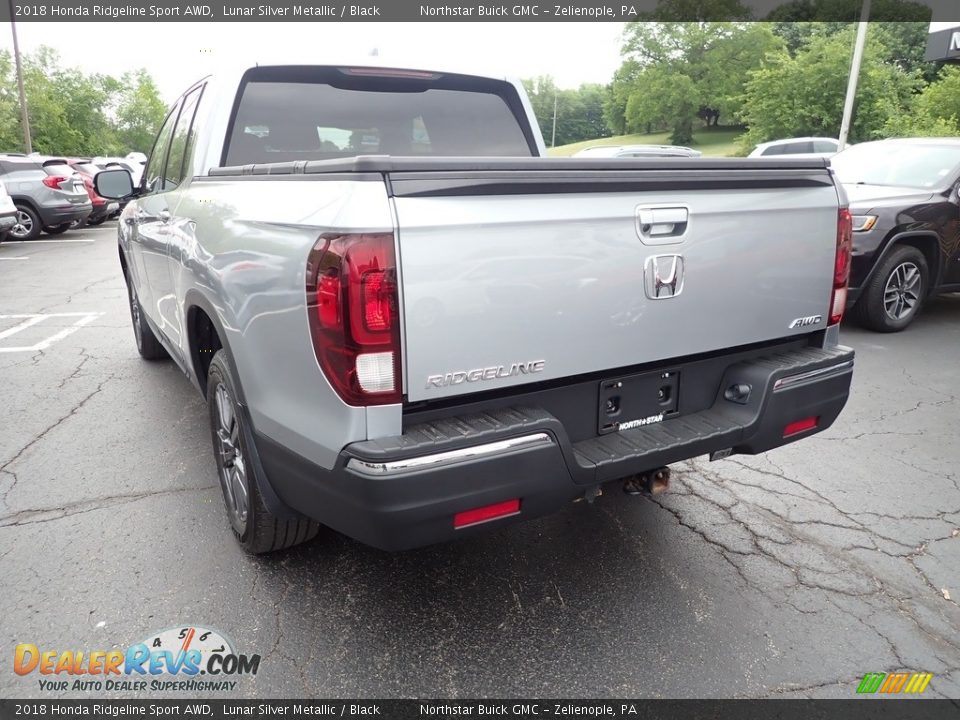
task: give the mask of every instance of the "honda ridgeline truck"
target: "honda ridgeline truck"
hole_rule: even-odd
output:
[[[124,170],[105,170],[95,178],[99,195],[129,200],[119,223],[119,253],[138,350],[145,359],[171,356],[208,400],[215,458],[231,527],[244,548],[254,553],[281,549],[312,538],[322,524],[380,549],[410,549],[551,513],[578,499],[593,499],[606,484],[663,479],[666,465],[701,455],[756,454],[815,434],[832,425],[848,398],[854,353],[837,342],[850,265],[851,223],[845,202],[824,159],[561,159],[545,157],[543,140],[521,84],[500,79],[430,71],[358,66],[260,66],[193,84],[165,118],[138,188]]]

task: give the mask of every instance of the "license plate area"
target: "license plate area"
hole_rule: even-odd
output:
[[[602,381],[599,388],[598,421],[598,434],[604,434],[655,423],[677,414],[680,377],[680,371],[670,370],[631,375]]]

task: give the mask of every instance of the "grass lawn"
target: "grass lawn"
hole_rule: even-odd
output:
[[[703,128],[695,130],[693,148],[701,151],[704,156],[732,156],[737,152],[738,148],[734,140],[745,131],[741,128],[721,126],[717,128]],[[548,149],[548,155],[560,157],[569,156],[581,149],[592,146],[601,145],[669,144],[669,132],[644,135],[640,134],[609,137],[575,143]]]

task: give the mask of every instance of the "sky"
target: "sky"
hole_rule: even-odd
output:
[[[370,54],[375,47],[385,65],[418,65],[429,69],[473,71],[488,74],[521,77],[551,75],[561,88],[573,88],[585,82],[608,83],[619,64],[620,37],[624,24],[603,22],[585,23],[247,23],[121,23],[16,23],[21,52],[29,52],[44,44],[57,49],[65,65],[79,67],[85,72],[118,75],[144,66],[155,79],[166,101],[172,100],[196,80],[214,70],[221,63],[285,61],[310,63],[339,62]],[[13,48],[8,28],[0,28],[0,48]]]

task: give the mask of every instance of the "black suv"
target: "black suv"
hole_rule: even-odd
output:
[[[912,321],[927,298],[936,293],[960,291],[960,138],[885,139],[856,145],[831,158],[831,164],[848,197],[854,222],[852,270],[847,305],[852,307],[852,319],[869,328],[883,332],[903,330]]]

